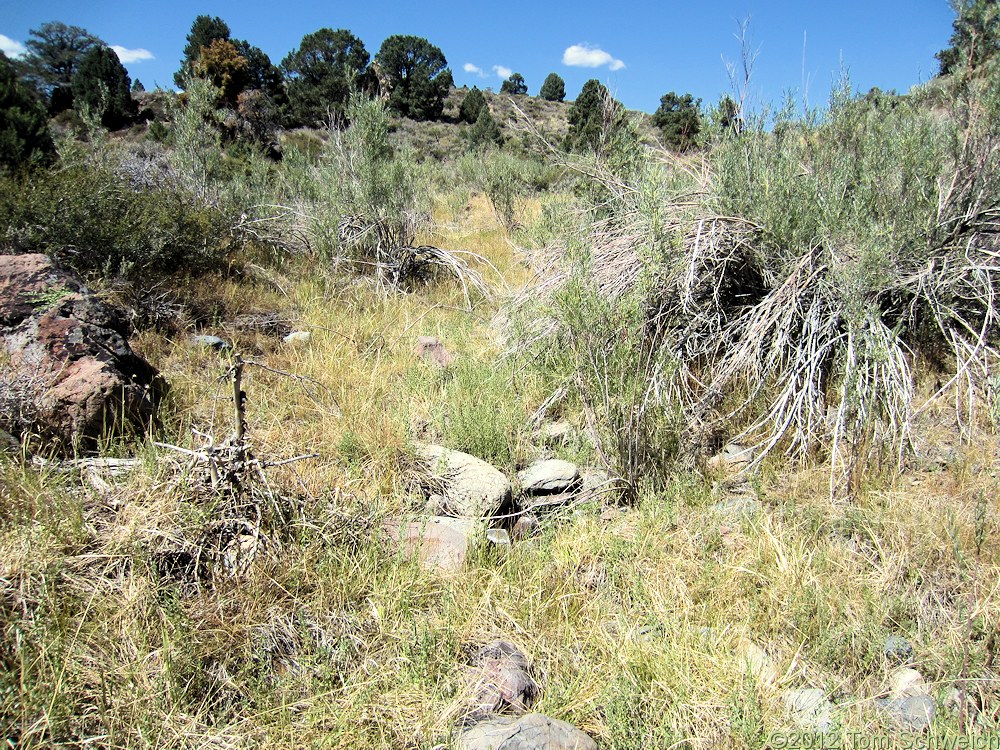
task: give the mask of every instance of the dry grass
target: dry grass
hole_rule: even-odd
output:
[[[756,478],[762,506],[753,516],[725,517],[712,510],[713,489],[698,476],[680,475],[662,492],[614,513],[591,503],[506,553],[481,548],[456,576],[440,577],[399,559],[377,534],[380,517],[407,507],[406,448],[421,429],[461,440],[459,404],[490,406],[481,428],[509,441],[546,396],[528,371],[496,361],[502,346],[490,323],[497,305],[485,303],[466,313],[461,289],[450,282],[388,296],[367,282],[292,265],[278,277],[212,284],[228,315],[272,309],[313,335],[308,344],[292,349],[258,333],[240,340],[244,354],[272,367],[247,369],[249,431],[257,454],[279,458],[315,451],[319,458],[276,470],[275,482],[300,501],[300,513],[274,533],[248,570],[206,581],[191,576],[181,553],[216,510],[150,451],[140,468],[103,493],[70,477],[3,460],[0,494],[0,723],[11,746],[141,748],[430,748],[450,740],[446,718],[470,646],[501,636],[524,648],[543,679],[538,711],[575,723],[609,748],[762,748],[769,732],[790,727],[779,696],[785,687],[818,686],[830,692],[846,729],[892,734],[873,706],[889,676],[880,651],[886,633],[900,632],[913,642],[919,668],[940,698],[959,677],[972,678],[987,717],[978,731],[997,731],[1000,691],[992,662],[1000,613],[996,438],[963,447],[946,466],[865,487],[853,503],[831,503],[823,466],[788,475],[769,462]],[[173,442],[191,445],[190,427],[223,433],[230,415],[220,356],[154,333],[136,341],[173,385]],[[528,271],[494,223],[485,199],[475,198],[460,225],[443,224],[421,242],[476,252],[496,267],[514,293],[528,283]],[[755,641],[772,656],[776,680],[763,684],[746,674],[738,643]],[[411,350],[419,335],[437,335],[458,359],[444,372],[418,360]],[[535,450],[526,440],[508,451],[511,472]],[[958,718],[942,709],[938,729],[955,735]]]

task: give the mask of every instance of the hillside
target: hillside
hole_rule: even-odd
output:
[[[552,102],[533,96],[508,96],[489,91],[483,91],[491,112],[506,137],[522,147],[530,146],[532,139],[514,125],[519,118],[518,110],[526,116],[539,133],[553,143],[561,144],[569,129],[568,117],[573,101]],[[394,137],[396,143],[410,145],[421,158],[453,159],[468,151],[463,136],[471,126],[458,120],[459,110],[468,90],[452,88],[446,101],[442,121],[416,121],[405,118],[397,119]],[[647,114],[639,112],[628,112],[636,120],[645,143],[656,143],[657,134]]]
[[[598,151],[465,150],[459,123],[400,120],[380,98],[351,97],[344,131],[286,131],[283,159],[235,136],[234,115],[203,80],[169,105],[169,121],[112,134],[81,115],[23,171],[0,173],[0,732],[9,748],[359,748],[487,750],[987,746],[1000,734],[1000,329],[997,224],[1000,188],[1000,95],[986,76],[935,90],[933,108],[918,97],[865,98],[840,90],[823,116],[784,114],[707,131],[702,150],[678,156],[622,125],[607,125]],[[569,105],[522,98],[523,109],[558,140]],[[511,103],[488,96],[497,118],[509,123]],[[464,92],[451,91],[446,112],[453,118]]]

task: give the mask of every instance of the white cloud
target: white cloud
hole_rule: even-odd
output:
[[[26,53],[26,49],[23,44],[0,33],[0,49],[8,58],[18,58],[22,56]]]
[[[485,74],[481,68],[471,63],[466,62],[463,66],[463,70],[467,73],[474,74],[480,77],[485,77]]]
[[[614,57],[600,48],[584,44],[578,44],[568,47],[563,53],[563,64],[576,67],[596,68],[606,66],[612,71],[616,71],[626,67],[623,61]]]
[[[500,78],[505,79],[509,78],[513,73],[512,69],[505,66],[499,65],[494,65],[492,69],[496,75]]]
[[[122,63],[125,64],[145,61],[154,59],[154,55],[149,51],[143,48],[129,49],[119,45],[112,45],[112,49],[117,55]]]

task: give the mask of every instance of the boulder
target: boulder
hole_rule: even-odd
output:
[[[53,441],[51,447],[63,453],[94,451],[102,438],[128,429],[145,430],[154,418],[156,407],[167,387],[155,368],[131,350],[127,341],[129,327],[123,312],[99,300],[73,275],[58,268],[45,255],[31,254],[0,257],[0,338],[9,360],[6,377],[26,384],[21,399],[30,399],[33,419],[30,425],[2,425],[6,429],[30,429]]]
[[[795,724],[800,728],[811,731],[822,732],[828,732],[833,726],[833,706],[822,689],[806,688],[804,689],[788,690],[783,693],[782,697],[785,708]]]
[[[529,714],[519,717],[502,717],[479,723],[462,733],[458,738],[456,745],[457,750],[598,750],[598,745],[591,737],[566,722],[540,714]]]
[[[414,354],[425,361],[443,368],[452,364],[455,358],[436,337],[426,336],[422,336],[418,338],[418,342],[414,349]]]
[[[487,530],[485,536],[486,540],[495,546],[502,547],[509,547],[511,544],[511,538],[509,532],[503,528],[492,528]]]
[[[473,656],[463,675],[460,701],[462,705],[462,722],[467,725],[505,713],[522,714],[531,708],[540,693],[540,687],[532,676],[530,663],[526,655],[510,642],[498,640],[481,647]]]
[[[423,569],[444,572],[455,572],[462,568],[476,540],[477,532],[477,524],[471,520],[446,517],[432,517],[412,522],[388,521],[383,527],[391,540],[399,545],[400,552],[407,558],[416,559]]]
[[[190,340],[192,345],[198,348],[211,349],[217,351],[221,351],[230,348],[230,344],[224,339],[215,335],[202,334],[198,335],[193,335]]]
[[[770,685],[776,682],[778,676],[770,656],[763,648],[748,639],[742,639],[737,645],[737,653],[744,669],[745,673],[752,677],[761,685]]]
[[[580,474],[576,465],[570,462],[558,459],[549,459],[537,462],[518,473],[518,480],[524,492],[530,495],[562,493],[570,490],[580,483]]]
[[[750,448],[736,443],[730,443],[725,446],[721,452],[707,460],[706,467],[711,473],[731,475],[737,474],[747,469],[753,459],[753,453]]]
[[[511,531],[512,538],[519,540],[527,539],[540,533],[541,527],[538,517],[530,513],[520,514]]]
[[[416,451],[417,457],[429,474],[426,483],[430,489],[443,498],[443,511],[450,515],[478,518],[491,517],[509,501],[511,496],[511,484],[504,474],[486,462],[468,454],[435,445],[423,445]]]
[[[914,652],[912,644],[905,638],[896,634],[890,634],[887,638],[884,644],[883,649],[884,656],[891,662],[902,664],[909,663],[912,659]]]
[[[293,346],[302,346],[309,343],[311,339],[311,331],[293,331],[283,337],[283,343]]]
[[[928,728],[935,718],[936,707],[928,686],[919,672],[911,668],[902,668],[893,672],[890,676],[889,696],[875,701],[880,709],[895,723],[907,731],[921,732]]]
[[[933,723],[936,711],[934,700],[929,695],[916,695],[893,698],[881,699],[877,701],[878,705],[892,721],[905,730],[913,732],[923,732]]]

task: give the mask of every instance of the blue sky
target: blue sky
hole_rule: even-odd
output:
[[[233,35],[261,47],[276,64],[307,34],[323,27],[351,29],[373,56],[386,36],[411,33],[428,39],[444,51],[457,83],[498,89],[503,76],[510,70],[521,72],[534,95],[547,74],[556,71],[566,80],[568,98],[574,98],[588,78],[599,78],[630,108],[652,112],[666,91],[688,92],[711,104],[730,89],[724,61],[739,59],[738,20],[749,17],[754,46],[759,52],[750,91],[755,104],[778,103],[788,91],[801,101],[803,89],[812,105],[823,104],[842,64],[856,89],[866,91],[873,86],[902,92],[934,76],[938,68],[933,54],[948,44],[953,13],[946,0],[841,0],[834,2],[759,0],[723,0],[698,3],[640,0],[555,2],[519,0],[491,3],[433,1],[324,3],[287,1],[268,3],[190,1],[124,3],[101,0],[0,0],[0,47],[12,52],[28,38],[29,30],[50,19],[78,25],[121,49],[130,74],[148,88],[171,85],[191,23],[198,14],[218,15],[230,25]]]

